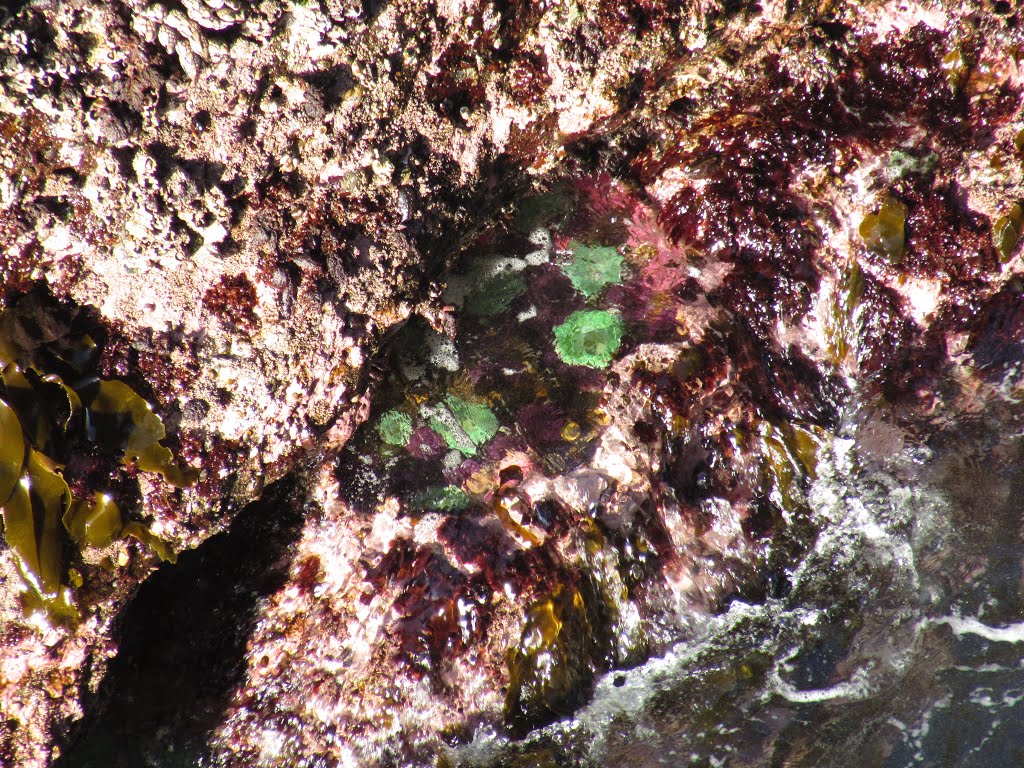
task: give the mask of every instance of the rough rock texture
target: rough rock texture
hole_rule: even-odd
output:
[[[827,440],[849,390],[865,390],[913,423],[972,389],[1015,383],[1024,330],[1013,205],[1022,195],[1017,19],[998,3],[663,3],[628,0],[569,3],[405,2],[41,2],[17,3],[0,18],[0,285],[6,302],[41,284],[61,303],[90,309],[106,340],[99,374],[124,380],[149,399],[167,426],[173,451],[202,475],[196,487],[170,490],[156,474],[134,475],[129,513],[178,551],[198,547],[274,481],[295,470],[304,472],[306,521],[279,589],[263,589],[242,677],[211,737],[211,752],[225,765],[422,763],[433,763],[442,736],[456,743],[486,729],[524,729],[572,711],[572,692],[507,698],[510,677],[531,675],[528,631],[552,616],[605,643],[567,676],[583,691],[596,674],[658,651],[684,632],[687,611],[714,610],[739,590],[770,591],[790,553],[786,542],[760,543],[791,522],[813,463],[801,454],[801,434]],[[599,300],[627,321],[623,346],[608,374],[579,380],[608,417],[556,468],[529,443],[514,483],[499,473],[513,464],[497,449],[456,479],[481,520],[480,550],[511,558],[510,575],[480,577],[479,553],[444,542],[445,512],[411,516],[404,494],[381,488],[365,510],[354,503],[333,457],[368,413],[383,367],[368,364],[392,329],[416,314],[439,337],[474,327],[438,282],[456,259],[515,255],[527,265],[538,344],[583,301],[553,268],[579,237],[627,254],[627,277]],[[82,623],[74,629],[22,617],[12,553],[1,552],[0,762],[44,766],[56,758],[118,645],[115,621],[156,560],[146,549],[122,539],[108,555],[114,578],[97,559],[80,558]],[[534,189],[568,188],[577,213],[506,240],[518,202]],[[620,595],[637,533],[660,554],[631,577],[641,597]],[[888,195],[905,207],[897,231],[873,231]],[[593,602],[594,573],[618,620],[578,609]],[[529,517],[552,498],[562,504],[548,532]],[[451,613],[418,635],[409,618],[432,609]],[[512,485],[529,513],[496,510]]]
[[[613,92],[641,61],[657,61],[674,32],[658,26],[640,42],[628,35],[598,62],[593,41],[576,50],[582,19],[566,27],[559,13],[528,8],[296,3],[229,4],[65,3],[18,4],[5,15],[2,38],[3,289],[9,298],[41,281],[60,299],[95,308],[120,343],[104,373],[123,378],[151,400],[175,438],[181,457],[203,472],[199,486],[169,498],[159,482],[143,476],[136,512],[177,549],[188,548],[226,525],[235,509],[310,453],[338,447],[360,416],[360,378],[367,341],[414,310],[436,318],[428,283],[451,257],[463,231],[488,223],[490,187],[513,179],[495,176],[494,161],[529,126],[545,121],[544,137],[503,156],[514,163],[546,143],[550,156],[531,157],[540,168],[554,160],[557,135],[579,132],[616,109]],[[5,604],[9,668],[4,677],[6,750],[20,764],[45,761],[50,729],[79,715],[76,693],[99,679],[111,621],[146,570],[143,564],[89,597],[88,620],[73,634],[20,628],[13,586]],[[46,693],[44,680],[62,674],[61,692]],[[96,659],[95,672],[75,673],[82,658]],[[17,583],[8,559],[5,580]]]

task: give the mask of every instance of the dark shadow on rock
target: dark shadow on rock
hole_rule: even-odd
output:
[[[228,531],[212,537],[195,550],[183,553],[176,565],[165,564],[144,583],[123,614],[119,650],[96,697],[86,703],[87,718],[53,768],[113,768],[145,766],[156,768],[193,767],[202,761],[210,731],[219,724],[232,691],[240,684],[245,668],[244,653],[261,599],[283,586],[302,525],[302,506],[293,479],[287,478],[271,486],[262,497],[240,513]]]

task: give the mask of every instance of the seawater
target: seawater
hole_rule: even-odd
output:
[[[467,765],[506,764],[512,757],[569,760],[579,765],[631,767],[664,766],[1007,766],[1024,764],[1024,523],[1024,439],[1014,425],[1023,408],[1008,400],[931,421],[927,430],[902,429],[886,410],[863,408],[848,415],[837,439],[823,451],[810,496],[817,536],[790,574],[792,588],[786,596],[755,605],[735,600],[721,614],[684,616],[683,641],[637,668],[609,673],[599,681],[592,701],[572,717],[534,733],[516,746],[489,730],[451,756]]]

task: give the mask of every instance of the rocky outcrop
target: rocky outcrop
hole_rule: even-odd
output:
[[[88,335],[98,347],[83,376],[124,383],[153,406],[174,457],[198,482],[178,483],[118,456],[63,462],[71,492],[112,491],[126,519],[148,533],[89,548],[64,539],[63,569],[82,620],[68,623],[23,609],[17,552],[1,552],[0,758],[18,765],[48,765],[65,745],[118,648],[119,616],[158,560],[202,546],[271,484],[292,473],[304,527],[284,549],[283,584],[257,589],[241,677],[211,724],[210,749],[224,764],[428,762],[444,739],[456,744],[490,728],[522,733],[573,711],[597,675],[660,651],[685,632],[686,615],[785,589],[784,570],[811,536],[803,497],[818,447],[836,435],[851,391],[886,401],[911,423],[979,387],[1002,386],[1019,358],[1020,76],[1010,51],[1020,33],[999,10],[920,4],[660,3],[290,2],[82,2],[17,3],[0,21],[0,285],[8,309],[26,297],[68,337]]]

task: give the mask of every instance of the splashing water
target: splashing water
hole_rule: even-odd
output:
[[[515,756],[572,755],[572,764],[630,766],[679,765],[907,766],[916,765],[994,766],[1015,764],[1020,760],[1024,689],[1020,644],[1024,641],[1024,595],[1019,510],[1024,497],[1023,443],[1018,433],[1004,428],[1024,415],[1017,403],[1007,403],[1000,416],[951,419],[929,445],[907,443],[898,452],[880,456],[879,445],[904,438],[883,413],[854,413],[820,460],[810,499],[819,530],[814,546],[793,570],[790,594],[757,605],[735,600],[727,611],[691,627],[692,636],[642,666],[602,678],[593,701],[572,720],[554,725],[516,746],[491,732],[454,756],[461,765],[496,765]]]

